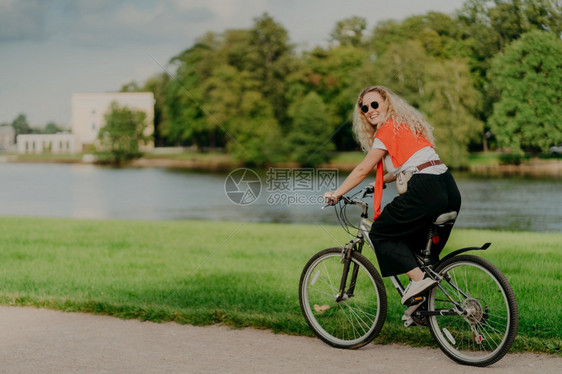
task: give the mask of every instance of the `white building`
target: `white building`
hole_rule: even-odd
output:
[[[77,153],[80,151],[78,147],[77,138],[74,134],[62,133],[56,134],[21,134],[17,136],[17,152],[21,154],[31,153],[34,154],[48,153],[57,154],[72,154]]]
[[[145,135],[153,139],[154,127],[154,106],[155,100],[152,92],[121,92],[119,93],[80,93],[72,95],[72,107],[71,130],[76,136],[81,151],[87,150],[93,146],[96,142],[99,130],[105,125],[105,116],[108,112],[112,103],[115,102],[121,107],[128,107],[129,109],[142,111],[146,113],[147,127],[145,131]],[[146,145],[141,146],[141,150],[151,150],[155,147],[153,140]]]
[[[14,146],[15,142],[15,132],[12,126],[0,126],[0,150],[8,150],[10,149]]]
[[[107,93],[73,94],[72,102],[71,134],[39,134],[19,135],[16,140],[18,153],[52,153],[56,154],[67,153],[73,154],[91,151],[96,142],[99,131],[105,124],[105,115],[110,109],[111,105],[114,101],[121,107],[127,107],[133,110],[139,110],[146,113],[147,126],[145,130],[145,135],[153,139],[154,127],[154,97],[152,92],[127,92],[125,93]],[[150,152],[154,147],[154,143],[151,139],[146,145],[141,145],[141,150]]]

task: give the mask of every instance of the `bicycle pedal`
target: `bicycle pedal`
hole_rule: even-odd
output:
[[[415,296],[405,301],[404,305],[409,307],[410,306],[421,303],[426,301],[426,297],[422,296]]]

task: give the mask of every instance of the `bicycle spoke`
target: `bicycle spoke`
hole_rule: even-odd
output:
[[[362,326],[367,327],[367,331],[370,327],[370,323],[367,322],[363,319],[365,316],[369,316],[365,313],[361,310],[362,309],[354,308],[348,305],[348,307],[350,311],[355,317],[356,319]],[[359,312],[360,312],[364,314],[363,318],[362,317]]]
[[[329,285],[332,290],[335,290],[335,287],[334,289],[332,281],[330,275],[330,274],[327,268],[326,263],[323,263],[324,269],[325,272],[328,279]]]
[[[348,305],[349,308],[352,309],[353,309],[361,313],[365,316],[367,317],[371,317],[373,320],[376,316],[376,314],[367,313],[364,309],[359,308],[355,308],[351,306]]]
[[[358,328],[359,326],[362,330],[364,335],[368,330],[369,329],[365,330],[364,327],[365,326],[369,327],[369,325],[359,317],[357,313],[351,308],[348,307],[350,317],[357,322]],[[355,330],[356,330],[355,326],[356,324],[357,323],[352,323],[354,331]]]

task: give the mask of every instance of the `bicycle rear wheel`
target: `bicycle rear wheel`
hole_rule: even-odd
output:
[[[342,301],[336,303],[344,268],[342,261],[342,247],[324,249],[311,258],[303,270],[300,281],[299,290],[299,299],[302,312],[308,324],[315,334],[326,343],[334,347],[355,349],[370,343],[379,333],[386,317],[387,305],[386,293],[381,277],[370,261],[356,251],[352,253],[351,261],[347,283],[345,287],[346,293]],[[352,295],[348,293],[354,267],[358,270],[355,286]]]
[[[458,314],[443,312],[444,315],[433,315],[429,317],[429,328],[434,339],[445,354],[458,363],[475,366],[485,366],[495,363],[505,355],[512,345],[517,332],[518,320],[518,310],[516,300],[512,289],[504,275],[490,262],[482,258],[469,255],[460,255],[452,258],[439,265],[435,270],[445,278],[439,283],[461,307],[464,313]],[[428,300],[428,311],[449,311],[455,308],[453,303],[440,288],[436,287],[430,293]]]

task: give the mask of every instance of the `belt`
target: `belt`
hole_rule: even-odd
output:
[[[421,164],[417,166],[417,170],[420,171],[428,167],[442,164],[443,163],[439,160],[433,160]]]

